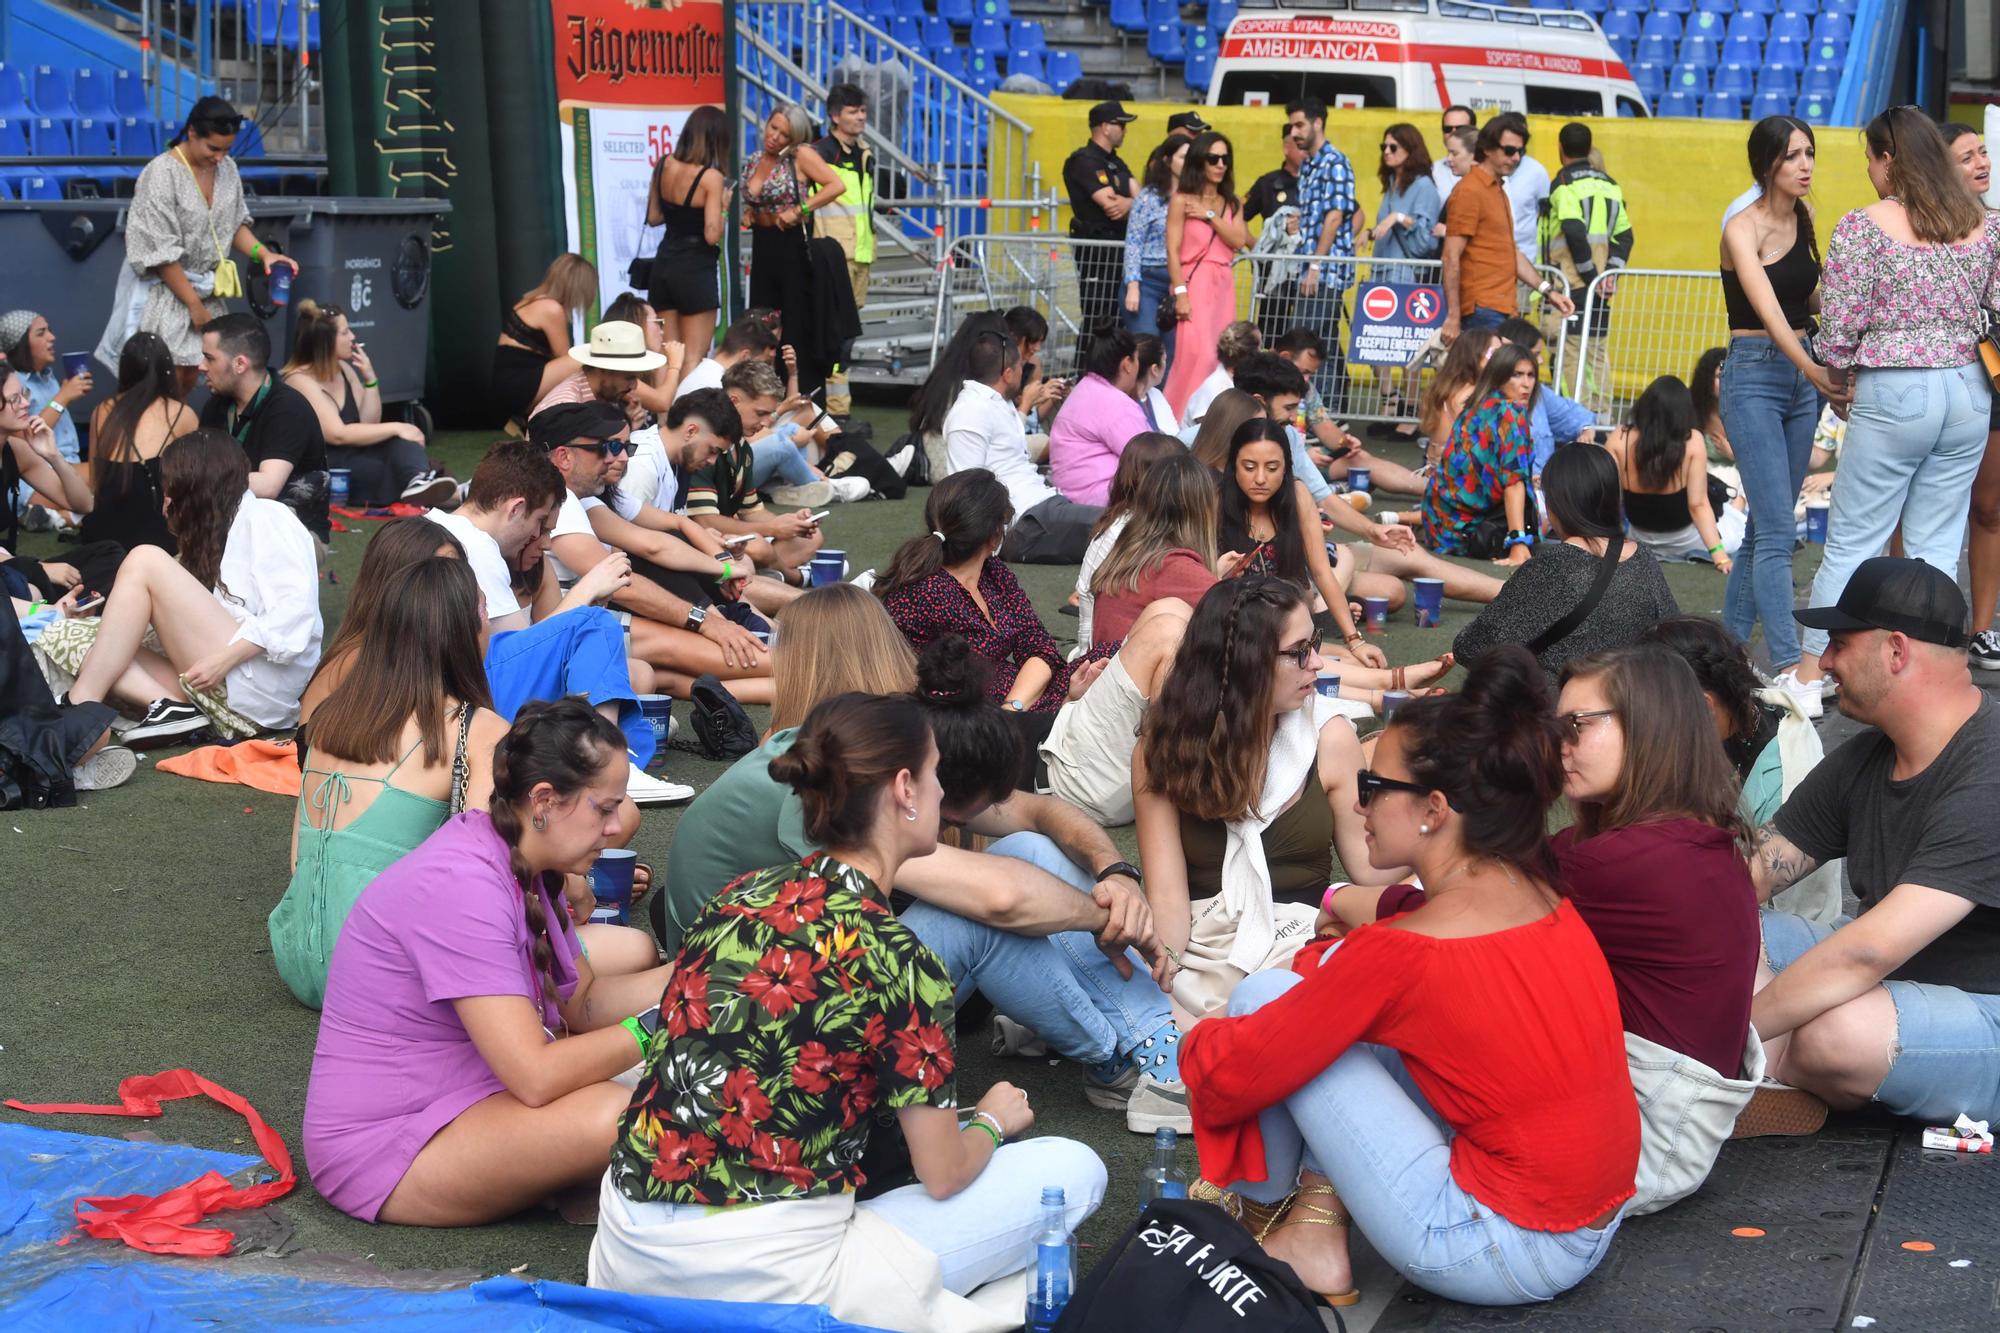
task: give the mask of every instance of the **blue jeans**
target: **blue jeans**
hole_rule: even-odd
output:
[[[1968,496],[1985,450],[1992,393],[1977,362],[1950,369],[1860,369],[1856,377],[1854,400],[1834,485],[1825,550],[1811,589],[1810,605],[1834,605],[1859,563],[1883,552],[1898,521],[1902,522],[1905,553],[1955,577],[1968,520]],[[1806,630],[1804,650],[1816,655],[1824,651],[1829,637],[1824,631]]]
[[[1881,983],[1894,1003],[1897,1025],[1889,1072],[1872,1099],[1894,1113],[1935,1125],[1949,1124],[1962,1112],[1980,1120],[2000,1117],[2000,995],[1982,994],[1936,984],[1894,980]],[[1785,912],[1767,909],[1760,912],[1765,960],[1778,973],[1854,919],[1846,916],[1822,924]]]
[[[1126,1058],[1172,1023],[1170,1003],[1135,952],[1126,952],[1135,974],[1123,979],[1089,933],[1069,932],[1044,938],[1019,935],[959,916],[934,905],[918,902],[901,913],[900,920],[944,962],[962,1000],[975,990],[985,994],[1000,1012],[1035,1031],[1055,1050],[1086,1065],[1103,1066]],[[991,843],[986,853],[1028,862],[1086,893],[1093,887],[1092,880],[1045,835],[1018,832]]]
[[[1171,364],[1176,344],[1176,326],[1163,334],[1158,326],[1158,308],[1169,294],[1171,285],[1168,272],[1164,265],[1148,265],[1142,267],[1139,275],[1140,291],[1138,312],[1125,311],[1121,303],[1120,311],[1124,328],[1135,336],[1156,336],[1162,339],[1166,364]]]
[[[650,724],[643,716],[631,684],[623,629],[616,616],[602,607],[573,608],[526,627],[494,635],[488,646],[485,665],[495,713],[511,722],[524,703],[581,694],[592,707],[609,702],[619,703],[619,727],[625,736],[634,762],[643,768],[652,760],[657,744]]]
[[[1813,433],[1823,404],[1817,390],[1768,337],[1733,337],[1720,374],[1720,410],[1741,478],[1750,518],[1726,585],[1724,624],[1746,643],[1761,619],[1770,663],[1774,671],[1793,666],[1800,657],[1799,632],[1794,620],[1793,550],[1797,529],[1794,509],[1809,466]]]
[[[1455,1183],[1449,1164],[1453,1132],[1429,1105],[1392,1049],[1360,1043],[1350,1049],[1297,1092],[1259,1115],[1267,1168],[1265,1182],[1233,1184],[1231,1189],[1258,1202],[1275,1202],[1293,1190],[1301,1168],[1323,1174],[1332,1182],[1355,1225],[1387,1261],[1408,1280],[1440,1297],[1480,1305],[1515,1305],[1550,1300],[1584,1280],[1602,1260],[1622,1219],[1622,1211],[1601,1229],[1548,1232],[1524,1229],[1498,1216]],[[1247,1014],[1274,1000],[1303,979],[1294,973],[1272,970],[1250,975],[1230,995],[1229,1015]]]
[[[1475,306],[1461,318],[1461,331],[1496,330],[1512,316],[1508,313],[1481,306]]]
[[[777,427],[773,433],[752,444],[751,485],[760,488],[775,478],[778,483],[789,486],[806,485],[818,479],[800,447],[795,442],[798,430],[797,424],[788,422]]]

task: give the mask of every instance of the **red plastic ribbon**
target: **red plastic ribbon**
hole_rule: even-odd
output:
[[[198,1256],[224,1256],[234,1247],[235,1236],[227,1230],[196,1228],[193,1224],[220,1210],[261,1207],[289,1193],[296,1183],[292,1162],[282,1138],[243,1097],[186,1068],[122,1079],[116,1105],[62,1104],[29,1104],[8,1098],[6,1107],[33,1113],[105,1115],[152,1118],[162,1115],[161,1102],[204,1096],[243,1116],[265,1161],[280,1173],[275,1180],[238,1189],[216,1171],[158,1195],[80,1197],[74,1208],[80,1229],[93,1237],[118,1241],[144,1252]]]

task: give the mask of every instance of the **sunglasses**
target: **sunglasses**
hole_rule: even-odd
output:
[[[1523,146],[1501,146],[1499,150],[1503,156],[1514,158],[1522,156],[1525,150]]]
[[[613,439],[594,443],[572,443],[568,447],[598,454],[602,456],[621,456],[627,451],[627,441]]]
[[[1319,653],[1323,640],[1323,631],[1316,629],[1307,641],[1298,647],[1278,650],[1279,658],[1289,658],[1301,671],[1310,669],[1311,659]]]
[[[1400,151],[1402,146],[1398,143],[1392,141],[1381,143],[1380,148],[1381,152],[1386,153],[1394,151]]]
[[[1559,715],[1558,719],[1573,742],[1581,743],[1584,722],[1617,715],[1613,709],[1598,709],[1596,710],[1581,710]]]
[[[1210,153],[1205,155],[1206,162],[1212,165],[1227,165],[1230,161],[1230,155],[1225,153]]]
[[[1357,771],[1357,804],[1366,809],[1377,795],[1390,791],[1404,792],[1419,796],[1427,796],[1431,789],[1413,782],[1384,777],[1367,768]]]

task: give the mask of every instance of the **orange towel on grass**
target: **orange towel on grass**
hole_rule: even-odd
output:
[[[159,770],[203,781],[240,784],[277,795],[298,797],[302,782],[295,743],[250,739],[231,746],[210,745],[159,761],[156,766]]]

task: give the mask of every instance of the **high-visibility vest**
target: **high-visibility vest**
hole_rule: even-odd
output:
[[[874,258],[875,240],[872,217],[875,194],[873,156],[865,143],[858,145],[859,166],[845,159],[845,150],[837,138],[829,136],[814,146],[846,188],[837,200],[814,210],[818,234],[837,239],[855,264],[871,264]]]
[[[1580,163],[1563,168],[1554,182],[1542,222],[1541,239],[1546,261],[1557,268],[1573,291],[1610,268],[1623,266],[1632,245],[1632,229],[1621,188],[1607,175]],[[1593,273],[1582,274],[1565,238],[1563,225],[1567,220],[1581,223],[1588,238]]]

